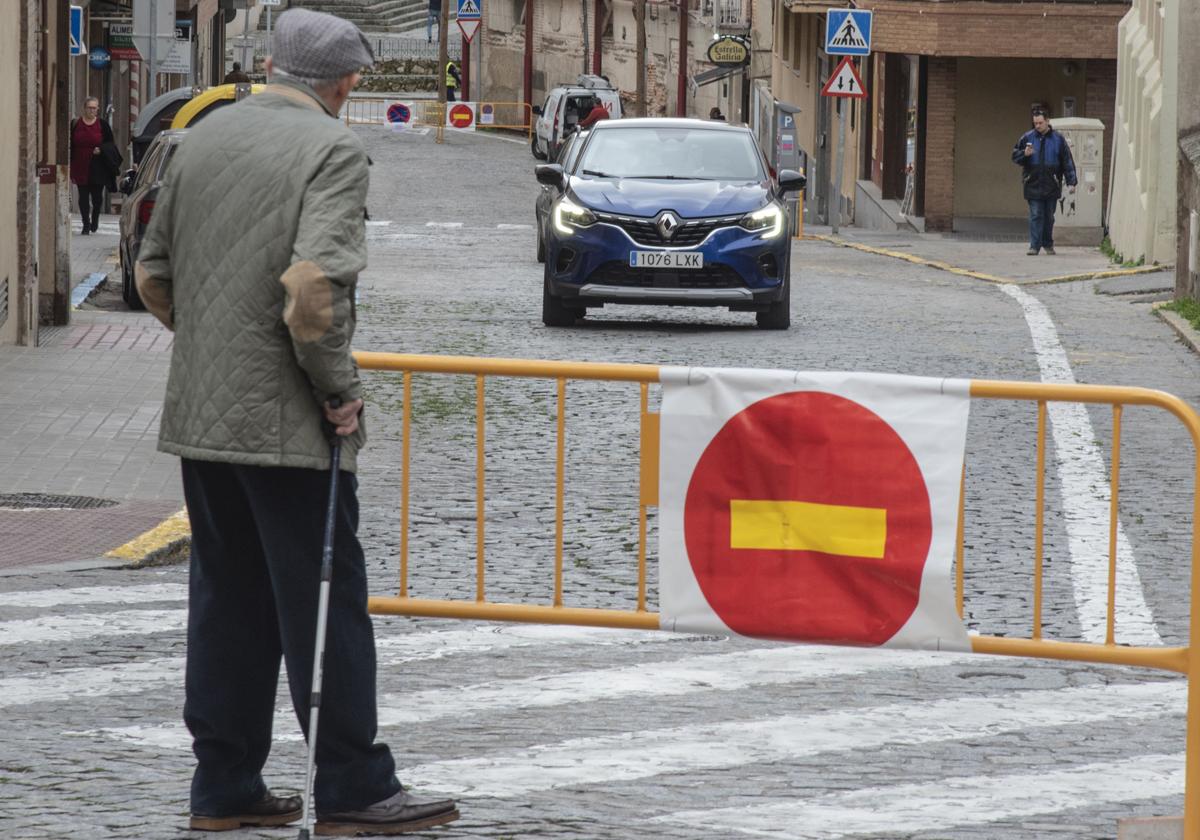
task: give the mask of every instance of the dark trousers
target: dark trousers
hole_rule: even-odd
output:
[[[1043,248],[1052,248],[1054,244],[1053,235],[1054,219],[1057,199],[1051,198],[1049,199],[1028,201],[1029,207],[1030,248],[1036,250]]]
[[[184,719],[193,737],[197,765],[191,787],[192,813],[219,816],[231,814],[260,797],[266,788],[260,773],[269,754],[281,655],[286,663],[291,698],[302,729],[307,732],[324,523],[328,497],[329,473],[310,469],[245,466],[183,459],[183,483],[192,532]],[[353,474],[341,471],[316,762],[315,802],[318,813],[356,810],[391,796],[400,788],[389,747],[375,743],[377,726],[375,649],[372,622],[367,612],[367,587],[363,553],[356,536],[358,524],[357,482]]]
[[[452,87],[447,87],[446,95],[447,97],[447,102],[456,102],[456,96],[455,94],[456,88]]]
[[[86,185],[78,184],[78,197],[83,227],[94,231],[98,226],[99,217],[104,203],[104,184],[98,184]]]

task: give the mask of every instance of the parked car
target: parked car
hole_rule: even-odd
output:
[[[586,117],[592,101],[597,98],[608,111],[610,118],[616,119],[622,116],[619,92],[603,77],[589,75],[580,75],[575,85],[556,87],[550,90],[542,106],[534,106],[532,110],[537,117],[534,134],[531,142],[533,155],[536,159],[556,161],[565,139],[582,119]]]
[[[538,198],[535,204],[535,210],[537,237],[537,262],[545,262],[545,230],[553,204],[562,194],[561,182],[554,184],[542,184]],[[560,153],[560,165],[564,173],[569,175],[573,172],[585,139],[590,132],[585,130],[572,133],[565,141]]]
[[[118,251],[122,277],[122,297],[132,310],[145,309],[134,281],[134,269],[141,243],[152,214],[159,189],[169,163],[187,133],[188,129],[173,129],[159,132],[154,138],[137,168],[127,171],[118,185],[120,191],[126,195],[120,214]]]
[[[775,179],[750,128],[680,117],[602,121],[592,128],[569,173],[559,163],[536,166],[538,182],[559,189],[545,226],[545,259],[542,321],[549,326],[570,326],[589,309],[611,303],[717,306],[755,313],[760,329],[787,329],[790,325],[790,224],[784,196],[806,184],[803,173],[783,169]]]

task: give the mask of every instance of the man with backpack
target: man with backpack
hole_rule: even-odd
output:
[[[1067,140],[1052,128],[1044,111],[1033,110],[1033,128],[1021,136],[1012,150],[1012,161],[1023,168],[1022,180],[1024,197],[1029,205],[1030,243],[1027,255],[1037,255],[1043,248],[1048,255],[1055,255],[1053,234],[1055,206],[1062,193],[1063,181],[1074,192],[1077,182],[1074,163]]]

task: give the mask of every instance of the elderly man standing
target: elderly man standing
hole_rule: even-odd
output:
[[[364,442],[361,383],[350,350],[355,323],[354,286],[366,260],[364,220],[369,161],[357,137],[335,118],[366,65],[374,63],[370,47],[356,26],[332,16],[296,9],[281,15],[267,69],[271,83],[264,92],[218,111],[193,128],[172,162],[135,269],[137,286],[147,307],[176,334],[159,438],[160,450],[181,456],[183,485],[192,527],[185,718],[198,762],[191,785],[191,828],[209,831],[286,824],[301,817],[301,797],[272,795],[260,774],[269,752],[281,655],[286,661],[291,698],[302,728],[308,724],[323,528],[330,461],[324,421],[343,439],[315,793],[318,835],[397,834],[450,822],[459,816],[454,801],[420,801],[400,786],[389,747],[377,742],[376,663],[363,553],[357,538],[355,455]]]
[[[1063,181],[1073,193],[1077,183],[1075,166],[1067,139],[1053,129],[1044,110],[1034,110],[1032,114],[1033,128],[1021,136],[1015,144],[1011,155],[1013,162],[1022,167],[1023,194],[1029,206],[1030,245],[1026,255],[1035,256],[1044,248],[1046,254],[1055,255],[1053,234],[1055,206],[1061,196]]]

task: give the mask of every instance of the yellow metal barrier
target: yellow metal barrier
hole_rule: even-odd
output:
[[[341,116],[346,125],[385,125],[388,107],[403,100],[412,110],[411,124],[436,127],[445,125],[447,111],[454,103],[442,103],[434,99],[419,99],[409,100],[368,97],[350,97],[343,107]],[[532,138],[533,124],[531,105],[521,102],[480,102],[476,104],[476,130],[500,129],[525,131]],[[492,123],[480,122],[484,105],[492,107]]]
[[[370,598],[370,612],[381,614],[595,626],[636,629],[659,629],[659,615],[646,609],[647,509],[658,504],[659,415],[649,410],[649,386],[659,381],[659,367],[651,365],[540,361],[359,352],[355,356],[361,369],[398,372],[403,375],[400,578],[397,596]],[[1200,522],[1200,416],[1182,400],[1164,392],[1141,388],[974,380],[969,388],[972,399],[1024,401],[1037,405],[1037,423],[1033,622],[1029,638],[971,636],[972,651],[976,653],[1133,666],[1176,672],[1189,677],[1188,692],[1184,837],[1200,838],[1200,678],[1200,622],[1194,593],[1190,610],[1189,644],[1184,647],[1135,647],[1118,644],[1115,622],[1117,566],[1117,517],[1120,481],[1121,414],[1125,406],[1148,406],[1167,410],[1181,422],[1192,439],[1194,483],[1192,513],[1191,592],[1200,594],[1200,543],[1195,526]],[[567,384],[569,380],[599,380],[636,383],[640,389],[639,518],[637,608],[633,610],[568,607],[563,604],[563,584],[565,411]],[[555,551],[551,604],[497,603],[486,599],[484,554],[485,444],[485,389],[487,377],[522,377],[554,380],[557,386],[556,426]],[[1062,642],[1043,637],[1042,604],[1047,405],[1050,401],[1110,405],[1113,411],[1107,620],[1106,643]],[[459,374],[475,377],[476,445],[476,594],[475,601],[418,599],[408,596],[409,465],[410,461],[412,374]],[[955,591],[960,615],[964,612],[964,504],[960,493]]]

